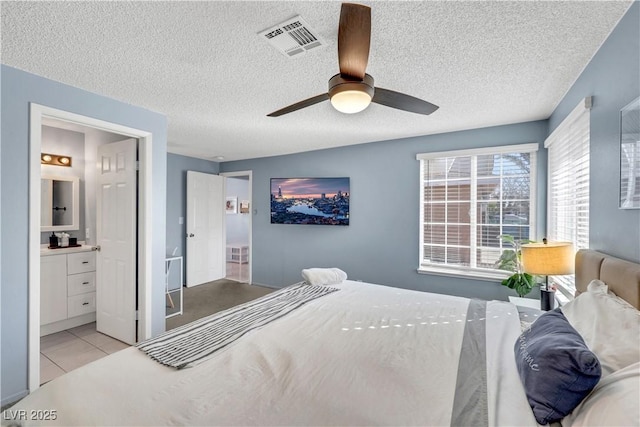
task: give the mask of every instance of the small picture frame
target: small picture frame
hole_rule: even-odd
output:
[[[240,203],[240,213],[242,214],[249,213],[250,205],[248,200],[242,200]]]
[[[237,199],[236,195],[231,197],[226,197],[225,213],[229,214],[236,214],[237,212]]]

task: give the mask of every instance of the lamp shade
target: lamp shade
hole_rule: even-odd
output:
[[[574,271],[574,253],[573,244],[568,242],[550,242],[548,243],[539,243],[525,244],[521,246],[522,262],[524,272],[534,275],[559,275],[572,274]]]

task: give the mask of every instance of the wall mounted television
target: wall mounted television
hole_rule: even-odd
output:
[[[270,185],[271,224],[298,224],[331,225],[345,226],[349,225],[350,177],[324,177],[322,178],[271,178]]]

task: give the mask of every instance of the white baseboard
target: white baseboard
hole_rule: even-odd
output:
[[[280,289],[283,287],[278,287],[278,286],[263,284],[254,282],[250,284],[253,286],[256,286],[268,288],[273,289]]]

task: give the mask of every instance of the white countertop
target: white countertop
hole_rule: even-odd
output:
[[[78,243],[82,246],[51,249],[48,248],[48,244],[42,244],[40,252],[41,252],[41,256],[45,256],[67,254],[72,253],[92,251],[92,245],[85,245],[83,241]]]

